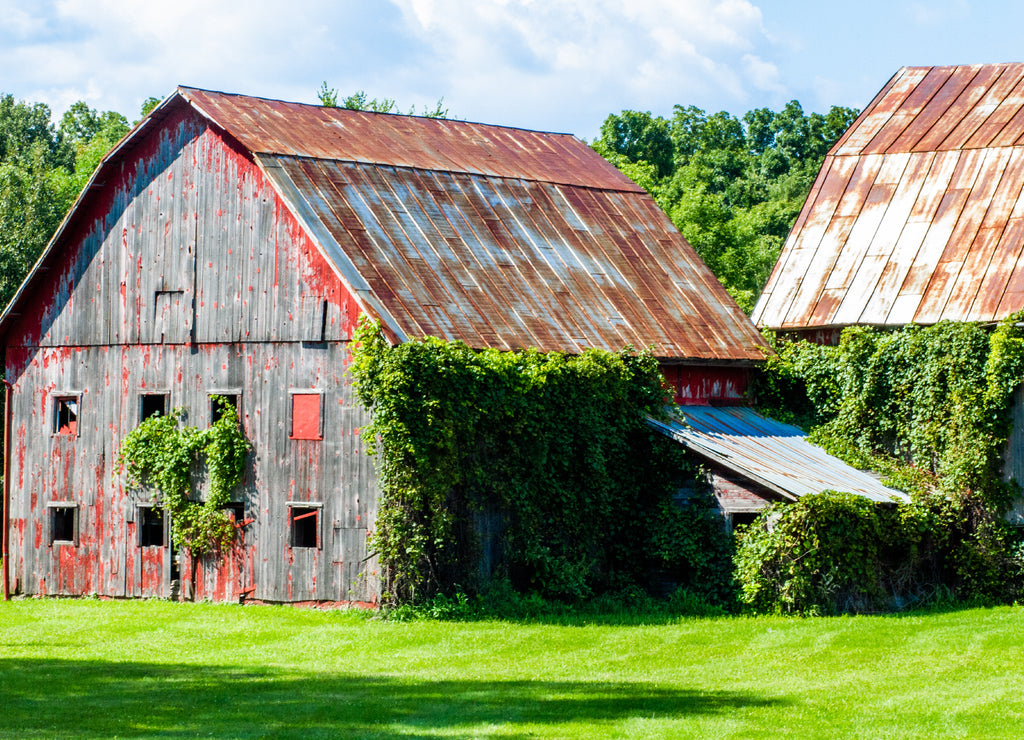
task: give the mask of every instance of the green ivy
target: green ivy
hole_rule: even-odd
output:
[[[149,485],[158,491],[160,504],[171,517],[172,536],[176,546],[186,549],[195,557],[223,552],[234,541],[236,529],[224,508],[230,500],[231,492],[241,483],[250,446],[240,427],[235,410],[223,397],[215,396],[212,401],[220,406],[220,418],[206,430],[180,424],[185,417],[184,409],[175,409],[168,415],[155,415],[145,420],[125,437],[118,450],[117,472],[125,471],[127,486],[135,488]],[[193,481],[200,463],[204,463],[207,475],[206,500],[201,502],[193,499]]]
[[[695,475],[678,445],[650,430],[645,417],[664,413],[665,394],[657,360],[646,352],[589,350],[577,356],[534,351],[476,351],[461,343],[428,338],[390,346],[375,323],[362,319],[358,328],[352,369],[356,390],[373,419],[363,431],[371,452],[376,455],[381,489],[372,544],[382,562],[386,596],[395,603],[422,603],[438,594],[479,593],[490,577],[507,578],[518,591],[572,601],[639,583],[654,590],[658,580],[681,585],[712,599],[728,592],[730,551],[719,521],[710,514],[709,497],[693,501],[692,511],[682,512],[669,504],[682,479]]]
[[[758,611],[811,614],[888,610],[928,604],[944,598],[977,603],[1012,602],[1020,597],[1024,576],[1016,538],[1003,521],[974,496],[933,493],[917,497],[909,503],[879,505],[859,496],[835,491],[805,496],[792,504],[773,506],[750,525],[739,529],[735,561],[742,602]]]
[[[993,329],[976,323],[943,322],[931,327],[910,326],[896,331],[880,331],[859,327],[844,329],[839,346],[826,347],[803,341],[786,341],[770,337],[777,353],[754,383],[755,401],[765,413],[809,428],[812,439],[839,455],[887,456],[934,475],[942,489],[953,494],[969,490],[997,509],[1005,509],[1015,492],[1001,478],[1002,455],[1010,430],[1010,409],[1014,388],[1024,380],[1024,339],[1019,316],[1012,316]]]
[[[805,612],[892,608],[933,599],[942,594],[961,600],[1012,601],[1022,596],[1020,537],[1001,516],[1020,489],[1002,480],[1003,454],[1011,428],[1011,407],[1015,388],[1024,380],[1024,334],[1018,314],[993,327],[963,322],[943,322],[931,327],[910,326],[890,332],[857,327],[845,329],[837,347],[768,337],[777,351],[753,382],[753,394],[762,412],[808,428],[808,439],[855,466],[883,472],[886,483],[911,492],[911,503],[880,507],[842,493],[802,498],[797,504],[771,510],[741,533],[736,560],[743,601],[757,609]]]

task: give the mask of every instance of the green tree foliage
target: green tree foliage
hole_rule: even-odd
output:
[[[676,106],[670,120],[645,112],[625,111],[607,117],[593,148],[650,192],[741,306],[750,311],[763,286],[829,148],[855,119],[857,111],[835,106],[826,114],[805,114],[799,103],[793,100],[778,113],[765,108],[751,110],[740,119],[724,111],[710,115],[693,106]]]
[[[430,339],[389,346],[375,325],[363,320],[358,331],[353,373],[359,397],[372,414],[364,437],[377,458],[381,487],[373,544],[383,564],[386,594],[396,603],[418,602],[461,588],[471,593],[482,588],[491,577],[508,578],[515,589],[570,601],[631,586],[655,587],[652,578],[677,584],[710,601],[725,601],[731,596],[730,545],[706,496],[679,510],[671,499],[688,467],[679,445],[654,432],[645,422],[646,415],[662,413],[664,391],[657,361],[647,353],[587,351],[576,357],[558,353],[475,351],[463,344]]]
[[[339,101],[339,91],[333,88],[329,88],[325,80],[317,93],[321,106],[330,107],[340,107],[351,110],[400,114],[401,112],[395,100],[391,98],[370,98],[365,91],[359,90]],[[429,118],[449,118],[449,111],[443,104],[441,97],[433,108],[424,107],[419,115]],[[409,109],[407,115],[416,115],[415,106]]]
[[[125,118],[114,112],[98,113],[81,102],[74,104],[62,118],[59,126],[52,125],[49,107],[42,104],[31,105],[17,101],[10,95],[0,95],[0,303],[6,305],[53,234],[104,153],[128,131]]]

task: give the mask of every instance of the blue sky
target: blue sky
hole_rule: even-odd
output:
[[[431,106],[442,96],[453,115],[464,119],[570,133],[592,140],[607,114],[633,108],[669,116],[675,103],[740,114],[754,107],[781,108],[788,100],[799,99],[805,110],[826,111],[831,104],[862,108],[900,66],[1024,61],[1020,30],[1024,25],[1024,2],[961,0],[862,0],[856,3],[800,2],[781,0],[332,0],[129,0],[0,0],[0,91],[26,101],[48,103],[57,115],[79,98],[101,110],[118,110],[134,121],[144,98],[169,94],[179,84],[313,103],[322,81],[346,95],[362,88],[371,96],[395,98],[404,108]]]

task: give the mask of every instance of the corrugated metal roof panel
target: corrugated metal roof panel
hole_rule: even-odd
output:
[[[388,165],[449,172],[460,172],[642,193],[642,189],[600,157],[595,157],[587,145],[570,134],[554,134],[453,120],[375,113],[295,103],[181,87],[177,93],[254,153],[295,156]]]
[[[764,359],[762,338],[668,219],[646,194],[505,178],[291,156],[257,156],[259,163],[318,238],[342,275],[362,276],[370,300],[365,303],[401,337],[433,336],[463,341],[473,347],[524,348],[578,352],[588,346],[617,351],[627,344],[651,348],[659,358],[746,361]]]
[[[788,498],[794,498],[827,490],[846,491],[880,502],[910,500],[906,493],[884,486],[870,475],[854,468],[806,441],[806,434],[796,427],[765,418],[748,408],[730,407],[677,406],[671,409],[669,421],[649,419],[649,423],[656,429],[682,443],[695,452]]]
[[[815,328],[855,324],[900,325],[911,322],[933,323],[942,319],[996,321],[1024,307],[1024,295],[1006,288],[1009,276],[1024,269],[1024,257],[1013,220],[1024,208],[1024,64],[901,69],[825,158],[819,184],[806,202],[751,317],[760,326],[778,329]],[[844,193],[837,208],[834,193]],[[852,226],[843,217],[856,216]]]

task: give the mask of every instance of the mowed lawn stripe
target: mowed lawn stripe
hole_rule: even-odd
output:
[[[408,737],[412,738],[799,737],[1024,737],[1024,608],[1007,607],[924,614],[819,618],[741,617],[678,620],[647,625],[411,621],[389,622],[359,614],[278,607],[80,599],[25,599],[0,604],[0,737]]]

